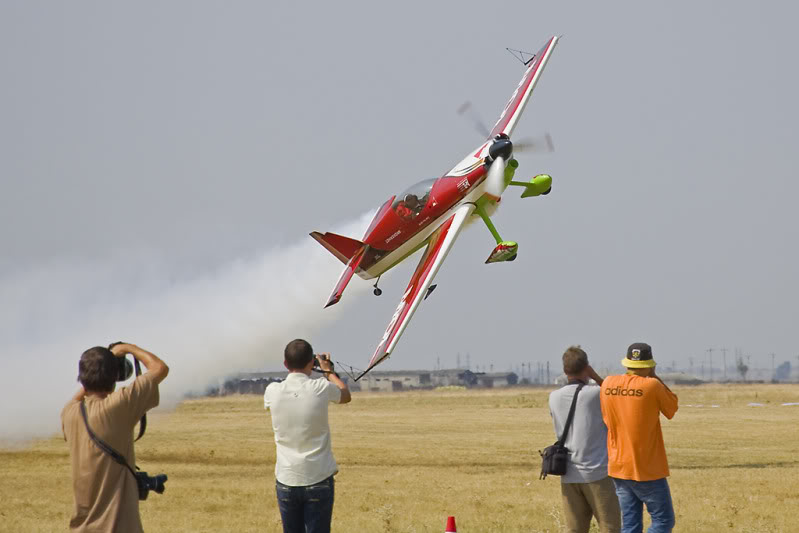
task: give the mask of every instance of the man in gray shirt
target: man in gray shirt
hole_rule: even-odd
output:
[[[563,369],[569,384],[552,392],[549,397],[549,404],[557,439],[562,435],[575,392],[580,384],[585,384],[578,396],[573,420],[564,445],[571,452],[566,474],[561,477],[561,488],[567,533],[585,533],[589,531],[592,516],[596,517],[601,533],[618,533],[621,527],[620,509],[613,482],[608,476],[607,429],[603,421],[600,404],[600,387],[588,385],[589,379],[593,379],[600,386],[603,380],[588,363],[587,353],[578,346],[572,346],[563,353]]]

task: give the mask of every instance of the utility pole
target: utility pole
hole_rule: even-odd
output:
[[[775,357],[775,353],[772,352],[770,355],[771,355],[772,365],[771,363],[772,369],[772,381],[776,381],[775,371],[774,364]]]
[[[551,383],[550,378],[550,374],[549,361],[547,361],[546,366],[546,372],[547,384],[549,384]]]
[[[727,380],[727,373],[726,354],[727,350],[725,346],[719,350],[722,352],[723,358],[724,371],[723,373],[725,383]]]
[[[708,348],[707,351],[709,355],[709,362],[710,380],[712,383],[713,379],[713,371],[712,354],[714,350],[713,348]]]

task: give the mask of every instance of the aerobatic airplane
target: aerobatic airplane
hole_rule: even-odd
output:
[[[524,188],[521,198],[549,194],[553,178],[543,173],[525,182],[512,180],[519,163],[513,158],[512,133],[559,39],[555,35],[526,63],[527,69],[485,142],[443,176],[419,182],[400,194],[389,198],[378,210],[362,239],[358,240],[331,233],[311,232],[311,236],[346,265],[325,307],[336,304],[354,273],[365,279],[377,278],[420,249],[425,248],[417,267],[366,369],[356,377],[356,381],[390,355],[419,305],[435,287],[431,283],[461,230],[471,217],[480,216],[497,243],[485,263],[512,261],[517,257],[518,243],[503,240],[489,218],[499,203],[502,194],[509,185]],[[382,294],[376,282],[374,286],[375,296]]]

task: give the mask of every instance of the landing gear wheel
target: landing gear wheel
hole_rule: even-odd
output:
[[[508,258],[507,261],[513,261],[517,258],[517,254],[514,254],[514,255]]]
[[[551,192],[552,188],[550,187],[546,192],[540,193],[543,195],[547,195]]]
[[[379,288],[378,287],[380,277],[379,275],[374,285],[373,286],[374,288],[373,293],[375,296],[379,296],[382,294],[382,290]]]

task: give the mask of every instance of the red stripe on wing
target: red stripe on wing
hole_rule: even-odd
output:
[[[475,208],[474,204],[464,204],[431,235],[426,249],[420,261],[380,342],[371,359],[367,368],[357,379],[358,379],[386,358],[394,347],[409,320],[423,298],[424,294],[466,220]]]
[[[544,62],[548,58],[548,54],[555,45],[557,38],[553,36],[539,51],[525,73],[516,90],[507,104],[500,117],[490,134],[489,139],[500,133],[511,133],[505,130],[516,115],[524,109],[519,107],[521,106],[528,94],[532,89],[531,85],[536,78],[536,74],[540,71]]]

